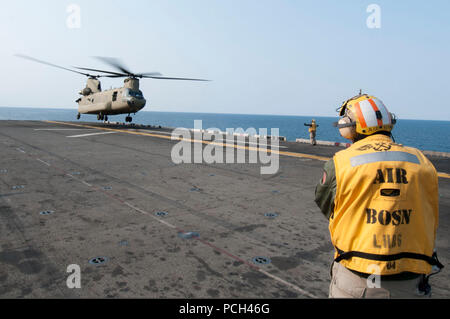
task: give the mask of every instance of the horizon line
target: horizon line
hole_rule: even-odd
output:
[[[294,116],[303,117],[312,117],[310,118],[319,117],[329,118],[334,117],[339,118],[338,114],[337,116],[312,115],[307,115],[285,114],[271,114],[263,113],[265,114],[259,113],[234,113],[212,112],[198,112],[176,111],[166,111],[146,110],[142,110],[134,114],[137,114],[143,112],[151,113],[149,112],[172,113],[183,113],[190,114],[188,113],[197,114],[213,114],[236,115],[271,116],[277,116],[296,117]],[[0,106],[0,108],[24,108],[41,109],[64,110],[77,110],[77,108],[61,107],[60,108],[56,107],[27,106]],[[450,118],[449,120],[424,119],[410,118],[401,118],[401,117],[397,119],[401,119],[406,120],[429,121],[433,121],[450,122]],[[112,116],[118,116],[119,114]]]

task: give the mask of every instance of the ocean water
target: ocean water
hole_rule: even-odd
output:
[[[179,127],[194,128],[194,120],[203,120],[203,129],[216,128],[224,131],[228,128],[241,129],[255,128],[258,133],[260,128],[266,128],[270,136],[271,128],[279,128],[279,135],[286,137],[288,141],[293,141],[297,138],[309,138],[308,128],[303,123],[310,123],[312,117],[298,116],[231,114],[199,113],[142,111],[133,116],[133,122],[138,124],[155,125],[170,127]],[[395,142],[425,150],[444,152],[450,152],[450,121],[407,120],[399,119],[393,131]],[[0,107],[0,120],[41,120],[76,121],[77,109],[13,108],[9,107]],[[338,117],[314,117],[318,125],[316,140],[343,142],[348,142],[338,134],[338,130],[332,126],[333,122],[337,121]],[[96,122],[96,116],[83,114],[80,121],[89,121]],[[125,115],[109,116],[110,121],[124,122]]]

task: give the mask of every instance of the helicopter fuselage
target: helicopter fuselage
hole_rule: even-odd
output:
[[[76,102],[78,103],[78,112],[81,114],[95,114],[108,115],[129,114],[138,112],[146,105],[146,101],[141,91],[124,87],[122,88],[114,89],[90,94],[79,98]]]

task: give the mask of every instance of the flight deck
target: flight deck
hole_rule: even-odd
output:
[[[270,150],[279,155],[279,170],[274,174],[260,175],[261,163],[175,164],[171,157],[171,150],[179,142],[170,138],[170,128],[76,122],[0,121],[0,298],[327,298],[330,279],[330,267],[334,252],[330,240],[327,221],[314,202],[315,187],[322,175],[324,162],[343,148],[282,141]],[[439,173],[440,219],[436,243],[439,259],[445,268],[430,280],[435,298],[450,298],[450,216],[450,158],[429,156]],[[71,265],[80,266],[81,288],[68,288]],[[244,148],[250,153],[253,147],[248,140],[242,145],[232,143],[227,147]],[[203,141],[201,147],[207,147],[209,141]]]

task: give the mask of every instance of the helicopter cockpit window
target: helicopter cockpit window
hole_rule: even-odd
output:
[[[128,95],[134,97],[138,99],[143,99],[143,95],[141,91],[137,91],[129,90],[128,94],[130,94]]]

